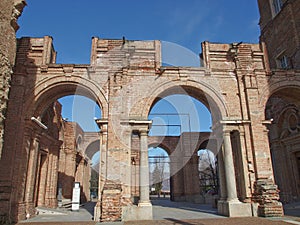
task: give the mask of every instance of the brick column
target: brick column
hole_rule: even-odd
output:
[[[37,205],[40,206],[45,206],[45,199],[46,191],[48,170],[49,160],[49,154],[43,153],[40,154],[41,159],[40,164],[40,178],[39,176],[40,181],[38,189]]]
[[[36,172],[38,159],[39,139],[39,135],[35,135],[31,141],[29,149],[29,156],[27,172],[26,178],[27,177],[26,183],[25,194],[25,201],[27,206],[26,208],[27,212],[31,214],[33,212],[31,212],[34,207],[34,193],[36,177]],[[31,135],[26,132],[25,135],[25,140],[26,138],[29,143],[30,141]]]
[[[47,177],[45,187],[46,188],[45,197],[44,196],[45,200],[44,205],[47,207],[51,207],[51,203],[52,193],[51,191],[53,183],[53,179],[52,175],[54,168],[53,163],[53,155],[51,151],[48,146],[48,160]]]
[[[47,189],[48,187],[47,194],[47,206],[52,207],[57,207],[57,193],[58,173],[58,157],[60,145],[60,143],[58,142],[49,147],[49,161],[50,159],[48,173],[48,178]]]
[[[149,197],[149,171],[148,152],[148,144],[147,140],[148,134],[148,130],[144,129],[146,130],[141,130],[139,131],[140,135],[140,179],[139,177],[140,185],[140,197],[139,206],[147,205],[151,205]]]

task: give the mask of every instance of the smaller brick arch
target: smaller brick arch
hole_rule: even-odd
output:
[[[100,151],[100,137],[98,132],[85,132],[84,137],[84,143],[82,144],[82,148],[86,156],[90,159],[92,159],[93,155],[98,151]]]
[[[92,159],[93,155],[97,152],[100,151],[100,140],[96,140],[98,141],[95,141],[89,144],[87,148],[85,149],[85,153],[89,159]]]
[[[160,147],[164,149],[168,154],[169,155],[171,155],[174,150],[178,144],[180,139],[180,137],[178,136],[168,136],[164,137],[156,136],[149,136],[148,139],[148,147]]]
[[[268,102],[271,97],[276,95],[287,96],[293,94],[294,98],[293,97],[294,100],[300,97],[300,81],[296,80],[284,80],[280,79],[278,80],[271,80],[269,84],[264,88],[260,98],[259,101],[260,108],[264,111],[266,109]]]

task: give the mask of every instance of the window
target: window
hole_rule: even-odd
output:
[[[284,69],[288,69],[289,67],[288,57],[286,55],[282,55],[282,56],[278,58],[278,60],[280,68]]]
[[[279,13],[283,5],[282,0],[273,0],[273,5],[274,13],[275,15]]]

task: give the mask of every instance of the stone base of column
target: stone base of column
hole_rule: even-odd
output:
[[[138,203],[138,207],[147,207],[151,206],[152,208],[152,205],[150,201],[146,201],[148,202],[140,202]]]
[[[93,217],[94,221],[100,222],[101,212],[101,204],[100,200],[98,200],[94,208],[94,219]]]
[[[222,201],[218,201],[218,213],[225,216],[232,217],[251,217],[253,216],[252,209],[252,204],[250,203],[244,203],[237,201],[239,200],[228,201],[224,201],[220,200]]]
[[[137,205],[139,206],[134,205],[128,206],[124,206],[122,210],[123,211],[122,220],[123,221],[143,220],[153,220],[152,204],[149,202],[142,202]]]

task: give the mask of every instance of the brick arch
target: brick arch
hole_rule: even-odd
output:
[[[170,156],[179,143],[180,137],[176,136],[172,136],[162,137],[164,138],[157,136],[149,136],[148,139],[148,147],[160,147],[164,149],[168,154]]]
[[[222,98],[221,93],[214,89],[213,87],[206,83],[200,83],[192,81],[171,81],[163,83],[159,87],[152,89],[151,93],[148,93],[147,97],[141,102],[142,106],[140,109],[140,114],[143,118],[147,118],[150,112],[152,107],[161,99],[170,95],[175,94],[185,94],[195,98],[204,104],[208,109],[211,112],[213,120],[219,120],[226,117],[228,115],[228,111],[225,102]]]
[[[84,135],[84,140],[82,146],[83,151],[86,152],[86,151],[90,144],[96,141],[100,141],[100,136],[99,132],[85,132]],[[99,150],[100,148],[100,143],[99,145]]]
[[[89,144],[84,150],[85,153],[90,160],[91,160],[93,156],[96,152],[100,151],[100,140],[94,140],[94,141],[89,143]]]
[[[108,111],[108,105],[106,97],[104,95],[104,91],[97,85],[93,82],[89,80],[82,77],[69,77],[67,80],[65,76],[55,76],[44,80],[35,85],[32,89],[33,95],[26,100],[25,107],[26,117],[29,118],[33,115],[37,117],[41,115],[46,107],[56,100],[62,97],[69,95],[76,94],[84,96],[89,98],[95,101],[99,106],[102,112],[102,117],[107,117]]]
[[[280,197],[280,201],[284,203],[292,202],[300,198],[299,191],[299,173],[297,169],[299,164],[298,159],[300,152],[295,146],[298,146],[300,141],[299,131],[299,118],[300,96],[300,81],[296,80],[286,80],[282,81],[277,81],[272,83],[262,97],[261,104],[263,108],[265,119],[269,120],[268,127],[269,130],[268,135],[270,146],[270,152],[272,160],[272,168],[274,172],[274,179],[280,191],[279,195]],[[293,127],[292,129],[289,121],[290,115],[294,115],[297,123],[294,129]]]
[[[275,80],[277,81],[270,82],[264,89],[259,100],[259,105],[262,112],[264,112],[267,106],[269,99],[273,96],[277,94],[282,93],[281,96],[293,94],[292,93],[294,92],[290,89],[296,90],[298,94],[296,94],[294,93],[294,96],[300,96],[300,85],[300,81],[296,80]],[[282,92],[286,91],[285,92],[285,93]]]

